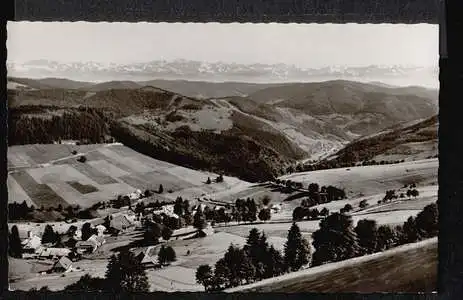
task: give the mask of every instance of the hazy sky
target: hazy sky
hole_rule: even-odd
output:
[[[8,31],[8,62],[21,62],[38,59],[45,59],[66,62],[88,61],[121,63],[140,62],[159,60],[187,59],[213,62],[217,61],[243,63],[281,63],[294,64],[301,67],[320,67],[332,65],[360,66],[373,64],[392,65],[435,66],[438,61],[438,26],[429,24],[405,25],[379,24],[258,24],[180,23],[100,23],[74,22],[9,22],[7,27]]]

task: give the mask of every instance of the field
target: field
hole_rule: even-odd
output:
[[[13,146],[9,148],[8,158],[10,174],[8,181],[9,191],[9,202],[20,202],[25,201],[37,207],[45,207],[61,205],[78,204],[82,207],[88,207],[97,202],[113,199],[120,194],[128,194],[137,189],[158,189],[161,183],[166,191],[163,198],[174,199],[180,195],[191,199],[207,194],[212,194],[251,185],[236,178],[226,177],[225,183],[206,185],[207,177],[216,178],[217,174],[197,171],[177,166],[142,155],[120,144],[107,144],[105,145],[47,145]],[[87,158],[87,162],[78,162],[77,158],[83,155]],[[71,153],[77,150],[77,154]]]

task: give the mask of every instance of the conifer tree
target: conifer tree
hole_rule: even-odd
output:
[[[47,224],[45,227],[44,232],[42,236],[42,243],[55,243],[57,240],[57,235],[53,229],[51,225]]]
[[[106,290],[117,293],[124,292],[149,292],[149,287],[148,280],[145,272],[140,260],[136,258],[132,252],[126,250],[121,252],[117,255],[111,257],[107,267],[106,276]]]
[[[20,238],[18,229],[16,225],[15,225],[11,227],[11,232],[9,235],[9,242],[8,246],[9,254],[11,257],[18,258],[22,258],[22,252],[23,250]]]
[[[377,248],[378,236],[376,220],[370,220],[362,219],[364,220],[359,220],[355,229],[356,234],[358,239],[359,249],[359,254],[362,255],[371,254],[375,252]]]
[[[325,263],[339,261],[351,258],[357,255],[358,251],[358,246],[357,237],[354,230],[351,216],[339,213],[334,213],[320,221],[320,228],[312,234],[313,244],[315,248],[315,252],[313,256],[313,265],[316,266]]]
[[[196,277],[196,281],[201,284],[205,287],[205,291],[208,291],[212,283],[213,273],[212,267],[206,264],[205,265],[201,265],[197,268],[195,276]]]
[[[307,242],[302,236],[299,228],[296,223],[293,223],[288,233],[287,241],[285,245],[285,253],[284,257],[286,266],[290,271],[294,271],[299,270],[303,266],[309,263],[311,253],[310,248]]]

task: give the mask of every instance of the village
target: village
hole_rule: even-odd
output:
[[[14,232],[16,226],[21,244],[21,259],[38,266],[35,277],[54,275],[68,276],[67,274],[86,271],[79,266],[85,261],[107,259],[118,250],[127,248],[139,258],[143,266],[147,269],[160,268],[159,255],[160,246],[171,240],[189,240],[208,236],[214,233],[213,225],[216,225],[214,219],[220,222],[233,222],[231,215],[236,215],[233,203],[226,203],[204,197],[195,199],[197,204],[189,208],[189,201],[177,199],[176,203],[154,202],[155,196],[153,191],[142,191],[138,189],[130,193],[116,197],[120,201],[112,200],[114,206],[119,209],[109,208],[107,216],[87,220],[77,219],[70,219],[60,222],[49,222],[45,223],[25,222],[9,223],[10,231]],[[205,213],[208,221],[202,220],[202,224],[196,224],[193,218],[198,210]],[[278,213],[281,209],[281,204],[268,205],[269,212]],[[181,217],[176,212],[176,204],[181,203]],[[147,238],[147,233],[152,234]],[[15,282],[13,277],[10,282]]]

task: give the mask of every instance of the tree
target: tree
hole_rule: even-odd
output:
[[[158,261],[161,266],[166,264],[168,260],[167,259],[166,247],[163,245],[161,245],[161,247],[158,253]]]
[[[251,282],[255,277],[255,269],[251,259],[248,254],[244,249],[241,249],[231,244],[224,255],[223,260],[227,270],[229,270],[229,277],[228,281],[230,286],[237,286],[243,283],[244,280],[247,283]]]
[[[158,190],[159,195],[160,193],[161,195],[164,191],[163,185],[161,183]]]
[[[211,184],[211,180],[209,176],[206,182],[206,184]]]
[[[266,208],[265,208],[260,211],[258,216],[261,221],[265,221],[270,220],[271,216],[271,212],[270,209]]]
[[[340,210],[340,214],[341,212],[342,214],[348,212],[352,210],[353,208],[351,204],[347,204]]]
[[[69,291],[87,291],[91,292],[96,291],[101,291],[105,289],[105,279],[101,278],[96,278],[92,277],[88,274],[85,274],[76,282],[67,286],[66,286],[64,290]]]
[[[217,290],[231,286],[232,277],[230,268],[227,265],[224,258],[221,258],[216,262],[214,270],[214,275],[211,284],[214,290]]]
[[[47,224],[45,227],[44,232],[42,236],[42,242],[43,244],[48,243],[55,243],[57,240],[57,235],[53,229],[51,225]]]
[[[201,265],[197,268],[196,275],[196,281],[204,286],[206,292],[207,291],[208,291],[212,282],[213,272],[212,267],[206,264],[205,265]]]
[[[68,229],[66,233],[67,236],[69,237],[73,237],[77,231],[78,228],[74,225],[71,225]]]
[[[262,279],[267,272],[267,268],[269,263],[268,252],[269,247],[265,233],[260,234],[257,228],[254,228],[250,230],[247,241],[243,249],[246,253],[255,269],[255,277],[258,279]]]
[[[425,238],[430,238],[438,235],[438,208],[436,203],[433,203],[426,206],[417,216],[415,221],[416,225],[416,228],[418,232],[420,237]]]
[[[134,213],[135,212],[137,214],[142,214],[144,212],[145,208],[145,206],[143,202],[138,202],[135,207]]]
[[[269,277],[278,276],[284,273],[285,269],[285,262],[283,257],[280,252],[280,251],[276,250],[273,245],[269,247],[268,254],[269,259],[266,265],[267,269],[267,273],[265,277]]]
[[[88,160],[87,159],[86,156],[80,156],[78,159],[79,162],[84,163]]]
[[[401,236],[400,238],[401,244],[412,243],[419,241],[421,238],[420,233],[417,228],[415,218],[411,215],[403,225],[402,228]]]
[[[314,194],[319,193],[319,185],[316,183],[311,183],[310,185],[309,183],[308,190],[310,194]]]
[[[377,236],[377,240],[376,251],[382,251],[387,250],[393,247],[395,244],[397,240],[397,235],[394,229],[389,226],[385,225],[382,225],[378,227]]]
[[[20,238],[18,229],[16,225],[15,225],[11,227],[11,232],[9,235],[9,242],[8,246],[9,254],[11,257],[18,258],[22,258],[22,252],[23,250]]]
[[[269,204],[271,200],[271,198],[267,195],[265,195],[262,199],[262,204],[265,206],[269,205]]]
[[[176,261],[176,253],[172,246],[167,246],[165,249],[165,258],[167,263],[173,262]]]
[[[166,241],[168,241],[171,237],[173,233],[173,230],[166,226],[164,228],[163,226],[162,233],[162,238]]]
[[[304,219],[305,215],[305,210],[301,207],[297,206],[293,211],[292,218],[293,216],[293,221],[300,221]]]
[[[126,250],[121,252],[117,256],[113,255],[110,259],[107,267],[106,276],[106,289],[111,292],[127,292],[131,293],[136,292],[149,292],[149,287],[148,280],[144,268],[141,264],[140,260],[136,258],[132,252]]]
[[[223,175],[221,174],[216,178],[216,182],[219,183],[223,182],[224,180]]]
[[[175,200],[174,207],[174,213],[178,215],[179,216],[183,216],[184,212],[184,208],[183,199],[180,197],[179,197]]]
[[[206,219],[202,210],[198,207],[193,219],[193,227],[199,230],[201,230],[205,228],[207,224],[206,221]]]
[[[359,204],[359,207],[363,209],[367,207],[368,206],[368,202],[366,200],[362,200]]]
[[[411,198],[412,194],[412,192],[409,188],[406,193],[407,197],[410,198]]]
[[[355,257],[358,251],[358,247],[357,238],[353,226],[353,222],[351,216],[339,213],[333,213],[320,222],[320,228],[312,234],[313,242],[313,246],[315,247],[315,251],[312,262],[314,266],[320,265],[329,262],[335,262]]]
[[[320,216],[325,217],[327,217],[329,215],[329,211],[325,206],[320,212]]]
[[[145,224],[144,239],[145,243],[152,244],[156,244],[159,242],[159,238],[162,236],[162,232],[163,226],[160,224],[154,222],[148,221]]]
[[[81,230],[82,234],[81,238],[82,238],[83,241],[89,240],[88,239],[91,235],[92,237],[93,231],[90,223],[86,222],[87,223],[84,223]]]
[[[355,231],[358,239],[359,249],[359,254],[362,255],[374,253],[377,248],[377,242],[378,238],[377,225],[375,220],[368,220],[364,219],[358,221],[356,228],[355,226]]]
[[[411,196],[413,196],[415,198],[419,196],[419,191],[415,189],[411,190]]]
[[[291,271],[297,271],[303,266],[309,263],[311,254],[310,247],[308,243],[302,236],[299,228],[296,223],[293,223],[288,233],[287,241],[284,248],[284,260],[287,268]]]

